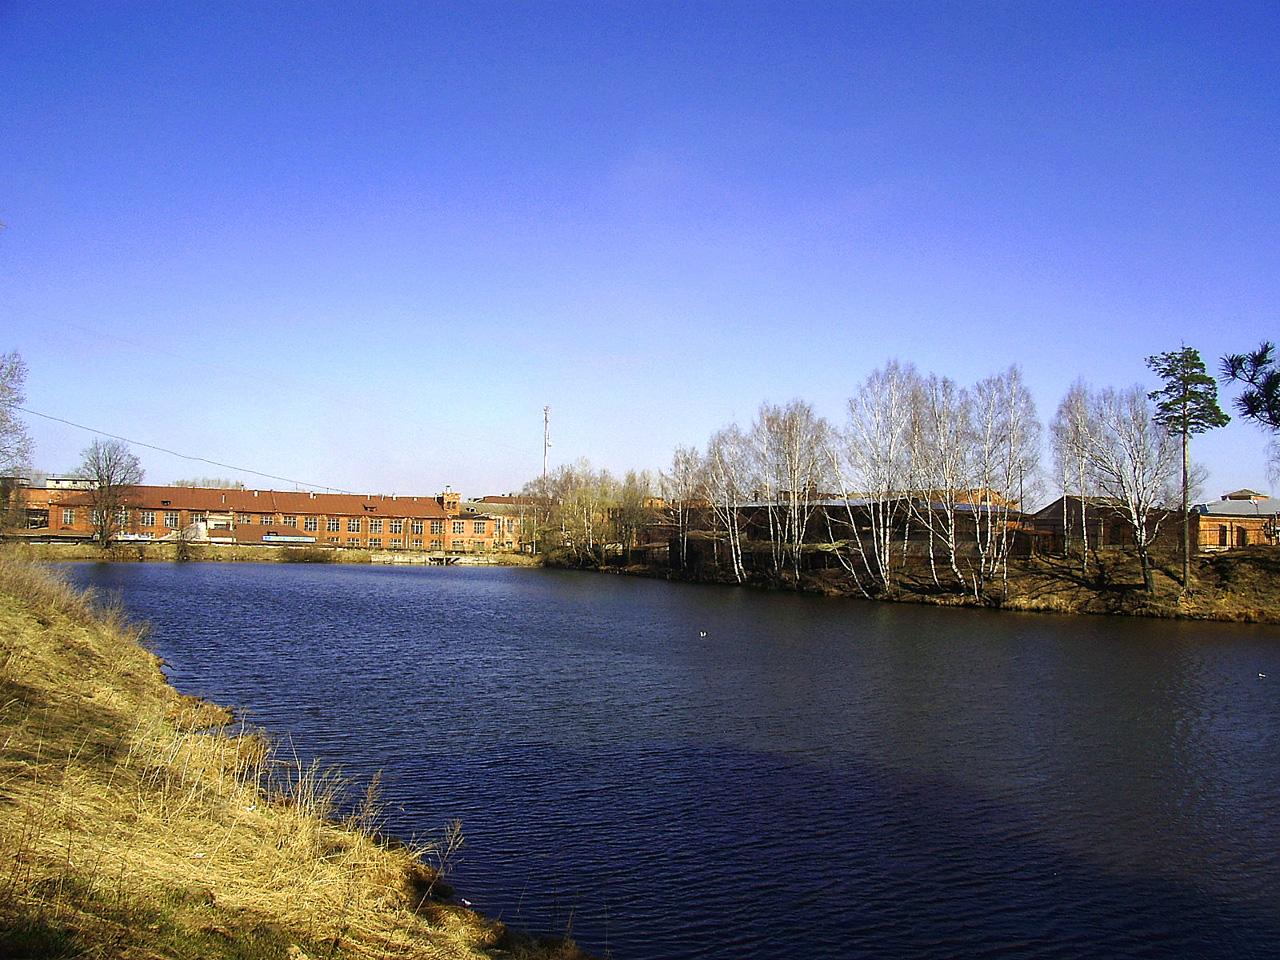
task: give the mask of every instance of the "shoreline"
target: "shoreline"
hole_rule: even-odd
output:
[[[955,587],[936,587],[922,578],[904,579],[893,594],[867,595],[834,571],[823,571],[825,576],[805,575],[798,586],[759,577],[738,582],[730,578],[688,576],[673,568],[643,564],[584,566],[548,562],[545,566],[706,586],[733,587],[769,592],[799,593],[880,603],[902,603],[1020,613],[1043,613],[1076,616],[1111,616],[1280,625],[1280,552],[1256,549],[1195,559],[1192,588],[1184,594],[1172,576],[1163,570],[1154,596],[1142,589],[1140,577],[1134,575],[1132,558],[1120,555],[1094,561],[1096,584],[1079,576],[1071,563],[1047,560],[1023,565],[1009,576],[1010,594],[1004,598],[978,598]]]
[[[23,557],[0,551],[0,782],[5,783],[0,839],[0,955],[115,955],[123,951],[162,957],[239,958],[371,958],[391,955],[462,960],[499,956],[537,960],[588,958],[567,938],[536,937],[510,929],[453,901],[447,882],[453,827],[429,842],[406,844],[383,834],[378,784],[354,785],[328,770],[279,753],[263,733],[234,726],[230,710],[180,693],[164,679],[160,659],[142,644],[145,629]]]
[[[305,563],[344,565],[383,565],[538,566],[536,559],[523,554],[502,553],[445,555],[446,563],[440,563],[441,557],[423,552],[401,551],[396,552],[346,548],[336,549],[310,546],[199,544],[187,544],[184,549],[185,556],[179,558],[179,544],[170,541],[128,542],[115,544],[105,550],[93,544],[71,543],[29,543],[16,541],[1,547],[20,552],[29,559],[39,562],[93,561],[130,563],[139,562],[211,562]]]
[[[830,569],[804,575],[799,585],[756,575],[740,583],[724,576],[691,576],[671,567],[638,563],[626,565],[578,565],[559,561],[553,556],[504,553],[453,556],[449,565],[570,569],[702,585],[736,587],[769,592],[790,592],[882,602],[1080,616],[1117,616],[1269,624],[1280,624],[1280,550],[1258,547],[1195,558],[1191,590],[1181,591],[1172,562],[1155,565],[1156,594],[1148,594],[1142,587],[1136,559],[1121,551],[1091,557],[1088,574],[1080,574],[1078,559],[1044,558],[1011,562],[1008,596],[977,597],[953,584],[936,585],[920,569],[900,577],[892,594],[865,595],[841,571]],[[8,549],[36,562],[236,562],[408,566],[432,566],[425,554],[375,553],[365,550],[332,551],[280,546],[191,545],[189,556],[179,561],[173,543],[119,544],[106,551],[81,544],[22,544]]]

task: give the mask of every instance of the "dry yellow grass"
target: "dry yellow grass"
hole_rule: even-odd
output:
[[[417,847],[376,842],[379,818],[375,782],[357,810],[337,822],[334,801],[342,785],[323,771],[278,755],[262,737],[229,727],[225,710],[180,695],[165,683],[156,657],[142,647],[138,630],[44,571],[17,557],[0,554],[0,956],[175,957],[406,957],[439,958],[580,956],[571,942],[542,942],[510,933],[504,926],[433,898],[432,858],[442,856],[448,839]]]

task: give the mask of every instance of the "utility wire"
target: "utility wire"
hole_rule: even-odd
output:
[[[352,491],[321,484],[313,483],[275,475],[202,457],[185,454],[177,451],[121,436],[58,417],[42,413],[13,404],[11,408],[43,419],[60,423],[106,437],[183,459],[206,464],[296,485],[337,493],[352,494]]]

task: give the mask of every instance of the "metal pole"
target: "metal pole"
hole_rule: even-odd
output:
[[[544,434],[543,455],[542,476],[544,493],[545,493],[548,458],[548,449],[550,445],[549,432],[549,424],[550,406],[544,406]]]

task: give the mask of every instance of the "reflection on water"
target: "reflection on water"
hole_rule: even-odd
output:
[[[192,564],[73,566],[75,579],[120,594],[130,612],[153,623],[153,642],[178,688],[242,708],[252,721],[360,777],[382,768],[396,831],[427,834],[458,815],[469,838],[455,884],[482,910],[535,930],[571,928],[580,944],[621,958],[1074,957],[1272,957],[1280,940],[1280,825],[1272,809],[1280,773],[1280,637],[1274,628],[1097,618],[1065,618],[873,604],[527,569],[423,569]]]

